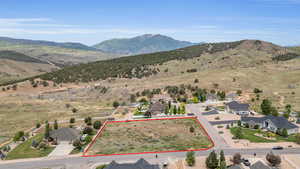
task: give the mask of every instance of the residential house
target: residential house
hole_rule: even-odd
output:
[[[276,132],[281,129],[287,129],[288,135],[298,133],[299,129],[300,128],[296,125],[290,122],[284,117],[280,116],[276,117],[277,116],[267,115],[269,116],[259,117],[241,117],[241,120],[242,124],[249,124],[249,127],[252,128],[256,125],[260,127],[259,128],[265,129],[269,131]]]
[[[229,112],[233,114],[244,116],[248,116],[251,112],[249,108],[250,108],[250,105],[249,104],[241,103],[240,103],[236,101],[231,101],[233,102],[230,102],[226,104],[226,108],[227,112]]]
[[[150,105],[148,111],[149,112],[150,112],[152,116],[155,115],[153,116],[157,115],[164,114],[166,109],[167,105],[160,102],[156,102],[151,104]]]
[[[210,93],[206,94],[206,100],[210,102],[214,102],[218,101],[218,96],[215,94]]]
[[[77,130],[73,128],[69,128],[65,127],[66,128],[58,128],[60,129],[50,131],[50,138],[52,138],[52,139],[57,141],[58,143],[61,142],[70,142],[70,143],[74,141],[75,140],[80,138],[80,131]]]
[[[227,168],[229,169],[245,169],[240,165],[233,165],[229,167]]]
[[[249,168],[252,169],[273,169],[261,161],[257,161],[257,162],[250,166]]]
[[[153,165],[149,163],[145,160],[143,158],[139,160],[135,163],[132,163],[120,164],[114,161],[113,161],[108,165],[103,169],[160,169],[159,165],[153,164],[155,165]]]

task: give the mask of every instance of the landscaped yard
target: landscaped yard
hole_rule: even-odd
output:
[[[165,151],[188,150],[196,149],[209,148],[213,146],[212,142],[209,138],[205,133],[204,129],[199,125],[196,119],[191,118],[187,119],[158,120],[138,121],[122,122],[112,123],[108,123],[102,132],[102,133],[91,147],[87,153],[87,155],[102,154],[115,154],[130,153],[153,152]]]
[[[41,150],[35,149],[31,147],[33,139],[34,141],[35,139],[38,143],[39,142],[43,139],[44,135],[42,134],[37,134],[37,135],[29,139],[23,143],[22,143],[19,145],[14,149],[10,152],[8,153],[7,160],[17,159],[28,158],[34,158],[47,156],[49,154],[53,151],[54,147],[49,147],[43,150]]]
[[[267,139],[268,135],[268,132],[263,131],[259,129],[253,129],[245,128],[241,127],[242,135],[242,139],[246,139],[250,141],[251,142],[263,143],[274,142],[295,142],[296,140],[296,139],[295,135],[291,135],[286,138],[276,134],[270,134],[274,136],[271,136],[270,139]],[[230,128],[231,133],[235,136],[237,132],[238,128],[239,127],[232,127],[234,128]],[[257,135],[261,135],[261,136],[257,136]],[[262,135],[264,137],[261,137]]]

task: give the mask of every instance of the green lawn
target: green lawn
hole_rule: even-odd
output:
[[[31,148],[32,141],[35,140],[39,142],[40,141],[43,139],[43,134],[37,134],[37,135],[29,139],[23,143],[19,145],[14,149],[12,151],[8,153],[7,160],[17,159],[28,158],[34,158],[47,156],[49,154],[53,151],[54,147],[50,147],[43,150],[39,150],[37,149]]]
[[[296,142],[296,138],[295,135],[291,135],[286,138],[278,135],[276,134],[274,138],[277,138],[274,140],[268,139],[261,137],[255,135],[256,133],[261,134],[267,137],[267,132],[262,131],[258,129],[241,128],[242,130],[242,139],[246,139],[250,141],[251,142],[263,143],[280,142]],[[236,134],[238,127],[234,127],[229,129],[234,136]]]

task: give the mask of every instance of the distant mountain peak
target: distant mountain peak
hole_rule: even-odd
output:
[[[155,52],[172,50],[189,46],[195,45],[195,43],[193,43],[185,41],[180,41],[164,35],[158,34],[145,34],[131,38],[115,39],[107,40],[93,46],[93,47],[101,50],[105,52],[119,54],[132,55],[136,54],[151,53]]]

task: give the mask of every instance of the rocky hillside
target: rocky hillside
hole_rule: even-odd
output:
[[[102,42],[93,46],[93,47],[101,50],[105,52],[119,54],[127,55],[131,55],[147,53],[151,53],[155,52],[172,50],[189,46],[195,45],[194,43],[183,41],[176,40],[170,37],[162,35],[156,34],[158,35],[146,34],[145,35],[139,36],[133,38],[123,39],[113,39],[105,41]]]

